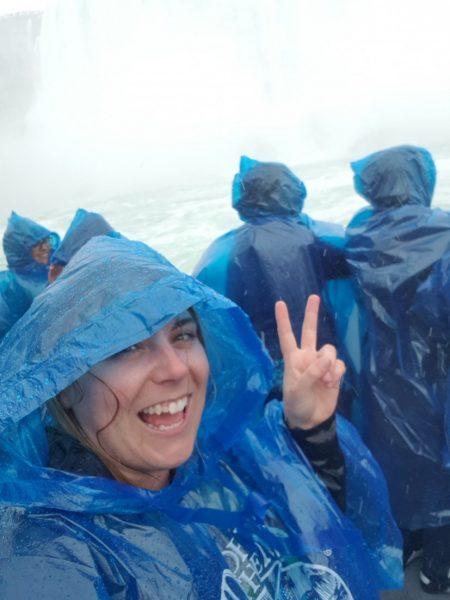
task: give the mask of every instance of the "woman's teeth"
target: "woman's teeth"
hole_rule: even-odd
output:
[[[183,411],[187,405],[188,401],[187,397],[174,401],[154,405],[144,408],[141,412],[145,414],[154,415],[154,414],[159,415],[166,413],[172,414],[176,414]]]

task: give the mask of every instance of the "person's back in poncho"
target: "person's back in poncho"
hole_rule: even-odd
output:
[[[373,205],[356,215],[348,227],[347,253],[361,294],[360,301],[367,328],[362,344],[362,370],[359,419],[365,439],[379,461],[387,477],[394,513],[401,527],[411,530],[447,527],[447,550],[450,543],[450,476],[448,456],[448,348],[450,335],[444,314],[437,306],[441,294],[445,294],[443,286],[437,283],[439,267],[450,256],[450,214],[430,207],[436,176],[433,160],[426,150],[410,146],[401,146],[376,153],[352,164],[356,190]],[[437,541],[433,541],[428,545],[437,546]]]

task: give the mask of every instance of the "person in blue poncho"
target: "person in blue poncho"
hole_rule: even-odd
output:
[[[285,303],[277,306],[279,335],[286,366],[284,402],[264,403],[271,376],[271,363],[245,314],[235,304],[177,269],[143,243],[97,236],[77,252],[59,278],[39,296],[0,345],[2,403],[0,407],[0,590],[1,600],[44,599],[217,599],[331,597],[341,600],[378,598],[377,588],[401,586],[402,571],[399,533],[390,514],[385,485],[380,470],[350,424],[334,415],[339,384],[344,367],[331,345],[316,351],[318,298],[313,295],[308,304],[299,348],[292,332]]]
[[[449,276],[441,268],[450,256],[450,214],[430,206],[435,185],[436,169],[430,153],[421,147],[399,146],[375,153],[352,164],[355,188],[371,205],[356,215],[347,228],[347,253],[360,293],[360,301],[366,327],[362,340],[361,404],[363,436],[379,461],[387,478],[394,513],[408,540],[423,537],[424,558],[421,579],[423,588],[429,592],[450,591],[450,492],[448,375],[450,334],[445,314],[439,307],[449,288],[444,288],[443,279]]]
[[[281,163],[257,161],[244,156],[240,160],[240,172],[235,175],[232,188],[232,203],[244,225],[219,237],[204,253],[194,270],[194,275],[203,282],[232,299],[249,315],[255,328],[277,366],[275,393],[279,394],[282,378],[282,363],[273,310],[274,302],[281,298],[285,300],[292,315],[295,334],[299,335],[307,299],[310,294],[320,294],[325,301],[332,297],[332,302],[323,301],[319,322],[319,342],[337,344],[335,316],[346,322],[344,327],[337,326],[342,340],[354,302],[348,287],[339,294],[336,286],[331,286],[329,297],[327,293],[328,282],[345,278],[349,274],[342,248],[344,241],[344,229],[338,225],[315,221],[302,212],[307,193],[304,183],[289,169]],[[339,343],[339,351],[344,351],[344,343]]]
[[[48,280],[51,284],[61,273],[70,260],[83,245],[93,237],[103,235],[110,235],[115,236],[119,235],[105,219],[101,214],[93,212],[89,212],[84,209],[78,209],[63,239],[52,256],[48,276]]]
[[[34,298],[47,284],[48,265],[53,251],[59,242],[59,236],[30,219],[21,216],[12,211],[3,238],[3,249],[9,270],[0,273],[0,340],[16,321],[26,312]]]

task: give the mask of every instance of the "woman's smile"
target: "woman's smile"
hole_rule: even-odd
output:
[[[141,410],[138,415],[142,422],[150,429],[155,432],[165,435],[175,435],[179,433],[187,422],[191,396],[190,394],[176,400],[173,400],[155,404],[147,407]]]

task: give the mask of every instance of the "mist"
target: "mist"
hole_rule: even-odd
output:
[[[450,136],[448,58],[450,54],[447,0],[431,0],[426,4],[417,0],[234,0],[130,0],[126,3],[108,0],[64,0],[46,4],[44,13],[0,17],[0,186],[0,226],[12,209],[35,219],[62,206],[74,208],[122,194],[139,194],[167,187],[231,180],[241,154],[298,165],[355,159],[371,151],[401,143],[423,145],[439,156],[448,148]]]

